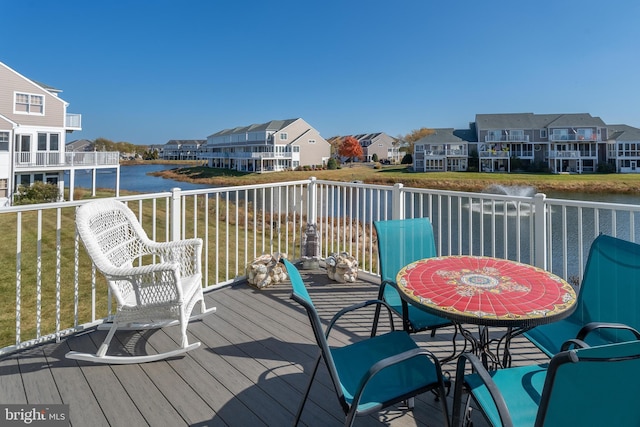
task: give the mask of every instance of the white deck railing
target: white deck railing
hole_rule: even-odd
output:
[[[53,167],[57,168],[62,167],[107,166],[115,166],[119,165],[119,152],[69,152],[47,151],[40,152],[19,152],[15,153],[15,165],[16,169],[24,168],[43,167]]]
[[[552,199],[540,194],[528,197],[409,188],[402,185],[386,186],[316,180],[312,179],[292,182],[171,192],[121,197],[134,211],[151,239],[163,241],[197,236],[204,240],[203,271],[207,289],[212,289],[243,279],[247,263],[263,253],[283,252],[293,259],[301,257],[301,240],[310,217],[317,227],[322,259],[333,252],[346,251],[355,255],[363,271],[378,274],[377,250],[372,221],[396,218],[429,217],[433,223],[438,253],[442,255],[473,254],[512,259],[549,269],[576,284],[580,282],[591,242],[601,232],[633,241],[640,241],[640,232],[635,225],[640,211],[640,206]],[[0,317],[0,354],[58,338],[102,322],[114,309],[102,277],[94,270],[75,232],[75,209],[84,202],[66,202],[0,209],[0,224],[3,230],[2,256],[4,268],[0,276],[4,304]]]

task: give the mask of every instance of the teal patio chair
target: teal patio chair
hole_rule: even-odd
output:
[[[640,370],[640,334],[633,330],[635,340],[592,347],[577,340],[568,341],[548,364],[508,368],[490,372],[485,369],[479,359],[471,353],[463,353],[458,360],[454,393],[452,425],[458,426],[471,424],[469,402],[464,407],[462,396],[464,388],[475,401],[489,423],[494,426],[602,426],[606,425],[625,426],[640,426],[640,413],[636,409],[637,397],[640,393],[640,382],[636,376]],[[466,362],[470,362],[474,373],[464,375],[467,368]]]
[[[342,347],[330,347],[328,343],[329,335],[336,322],[346,313],[375,304],[385,304],[376,300],[364,302],[342,309],[333,317],[325,331],[310,296],[296,267],[283,258],[293,289],[291,298],[303,306],[307,313],[317,343],[320,349],[302,401],[295,418],[294,425],[298,424],[321,361],[324,360],[341,406],[346,415],[344,426],[352,426],[356,416],[369,414],[428,391],[435,391],[440,398],[445,426],[449,424],[449,420],[445,392],[445,386],[439,362],[433,354],[425,349],[420,349],[406,332],[392,330],[384,334],[363,339]]]
[[[435,333],[436,329],[452,325],[450,320],[426,312],[408,303],[402,299],[396,286],[396,277],[398,273],[405,265],[418,260],[437,256],[432,226],[428,218],[415,218],[398,220],[375,221],[374,225],[377,233],[377,239],[381,282],[378,299],[386,302],[396,314],[402,318],[404,330],[410,333],[430,330],[432,337]],[[374,321],[373,334],[376,331],[381,307],[377,307]]]
[[[618,328],[599,327],[598,323],[621,323],[640,330],[640,245],[607,235],[600,235],[592,243],[584,273],[583,280],[578,292],[578,299],[575,311],[566,319],[536,327],[523,333],[529,340],[550,357],[559,352],[562,345],[566,340],[578,337],[593,346],[621,341],[628,337],[628,333]]]

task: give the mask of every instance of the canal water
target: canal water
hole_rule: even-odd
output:
[[[180,167],[179,165],[163,165],[154,164],[150,165],[142,165],[120,166],[120,189],[123,190],[144,193],[152,193],[168,191],[177,186],[183,190],[190,190],[208,188],[212,185],[196,184],[185,182],[181,182],[160,177],[148,175],[150,173]],[[105,170],[97,172],[96,179],[96,184],[97,188],[115,189],[116,175],[115,170]],[[75,175],[75,187],[81,187],[90,189],[92,185],[92,177],[90,171],[78,171]],[[66,174],[65,181],[68,185],[69,179],[68,174]]]

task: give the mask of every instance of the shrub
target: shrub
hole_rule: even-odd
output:
[[[597,171],[598,173],[607,174],[614,173],[616,172],[615,167],[613,164],[609,163],[598,163],[597,167]]]
[[[33,185],[29,186],[20,185],[15,195],[14,202],[15,205],[21,205],[42,203],[57,202],[60,198],[59,190],[57,184],[53,184],[36,181]]]
[[[327,168],[330,170],[334,170],[338,168],[338,163],[335,158],[330,158],[327,163]]]
[[[374,162],[378,162],[379,160],[377,153],[374,153],[372,156],[371,160]]]
[[[382,167],[381,163],[377,162],[375,162],[373,168],[376,169],[381,169]]]
[[[412,164],[413,162],[412,156],[410,153],[406,153],[401,162],[401,164]]]

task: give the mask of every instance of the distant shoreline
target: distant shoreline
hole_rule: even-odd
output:
[[[407,187],[426,188],[455,191],[480,192],[493,184],[534,187],[537,192],[571,192],[621,194],[640,194],[640,174],[591,174],[569,175],[544,174],[449,172],[434,172],[420,173],[408,172],[405,167],[390,167],[377,170],[365,165],[334,170],[288,171],[259,174],[255,173],[245,173],[224,169],[217,169],[199,166],[173,169],[155,172],[150,174],[178,181],[225,186],[280,182],[302,180],[314,176],[318,179],[347,182],[360,181],[367,184],[390,185],[401,183]]]

